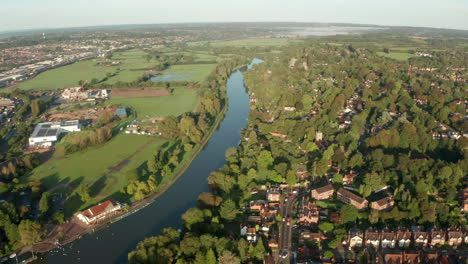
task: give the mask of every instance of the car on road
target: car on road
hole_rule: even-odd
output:
[[[286,259],[289,255],[288,251],[285,250],[281,252],[280,255],[281,258]]]

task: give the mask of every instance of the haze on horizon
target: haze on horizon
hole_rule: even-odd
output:
[[[82,0],[78,1],[66,0],[2,0],[0,4],[0,31],[9,31],[29,29],[74,27],[104,25],[170,23],[194,22],[293,22],[353,23],[398,26],[432,27],[468,30],[468,0],[325,0],[243,0],[231,1],[209,0],[173,0],[169,1],[151,0]]]

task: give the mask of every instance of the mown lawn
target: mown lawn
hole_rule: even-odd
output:
[[[138,119],[142,119],[150,117],[157,117],[171,115],[177,116],[183,113],[193,111],[196,104],[196,90],[185,88],[175,88],[173,94],[169,96],[136,98],[112,98],[105,103],[108,105],[120,105],[131,108],[135,111]]]
[[[77,186],[83,184],[90,186],[93,199],[85,204],[78,204],[79,208],[84,208],[101,200],[115,193],[128,184],[128,180],[126,176],[127,171],[138,168],[156,149],[166,142],[165,140],[155,137],[119,134],[104,145],[89,148],[82,152],[77,152],[62,158],[54,156],[45,163],[34,169],[31,176],[26,180],[40,180],[48,190],[55,187],[54,191],[66,190],[69,191],[74,191]],[[124,160],[126,165],[119,170],[110,170]],[[66,208],[70,212],[77,209],[75,204]],[[134,153],[135,155],[129,159]]]

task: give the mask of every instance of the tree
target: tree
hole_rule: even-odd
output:
[[[296,184],[297,183],[297,179],[296,175],[293,170],[288,170],[287,174],[286,175],[286,183],[290,186],[292,186]]]
[[[343,222],[346,223],[351,222],[355,222],[359,215],[359,213],[357,209],[353,206],[349,205],[344,205],[341,209],[341,217]]]
[[[333,230],[334,228],[334,224],[328,222],[324,222],[319,225],[319,229],[325,232],[328,232]]]
[[[42,213],[46,213],[49,209],[50,203],[50,193],[48,192],[44,192],[41,197],[39,204],[39,209]]]
[[[214,264],[218,263],[216,261],[216,257],[214,252],[213,249],[210,248],[207,252],[206,257],[206,264]]]
[[[40,241],[42,233],[41,229],[41,225],[39,223],[31,221],[32,220],[22,220],[19,225],[18,228],[19,233],[21,238],[21,243],[26,246],[32,245]]]
[[[240,238],[238,242],[237,248],[238,248],[239,253],[241,261],[245,261],[247,259],[248,247],[249,247],[248,243],[244,238]]]
[[[176,117],[172,116],[169,116],[160,122],[160,126],[159,126],[162,136],[167,139],[173,139],[177,136],[179,132],[178,127],[178,121]]]
[[[225,251],[219,256],[218,261],[218,263],[221,264],[239,264],[241,263],[239,258],[234,255],[234,254],[229,251]]]
[[[204,222],[204,215],[203,211],[197,208],[191,208],[185,212],[182,216],[182,220],[184,221],[186,227],[190,230],[191,230],[192,226],[195,224],[199,223]]]
[[[257,163],[259,168],[266,168],[272,165],[274,160],[272,156],[270,151],[266,150],[262,150],[264,151],[261,151],[257,159]]]
[[[80,185],[77,190],[77,194],[79,195],[81,201],[83,202],[87,202],[91,199],[89,187],[86,185]]]
[[[233,221],[238,213],[238,210],[236,205],[235,202],[229,199],[222,203],[222,204],[219,211],[221,217],[229,221]]]
[[[333,251],[329,250],[328,250],[324,252],[324,257],[328,259],[330,259],[334,257],[334,255]]]
[[[257,243],[254,248],[253,253],[252,251],[252,256],[257,259],[261,261],[263,261],[265,257],[266,253],[265,246],[264,248],[262,237],[260,237]]]

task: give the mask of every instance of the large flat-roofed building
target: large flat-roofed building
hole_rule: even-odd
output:
[[[49,147],[53,145],[53,143],[57,141],[60,134],[63,133],[81,131],[81,125],[79,120],[71,120],[73,121],[51,122],[41,123],[37,124],[34,130],[29,139],[29,145],[35,147],[41,146],[42,147]]]

